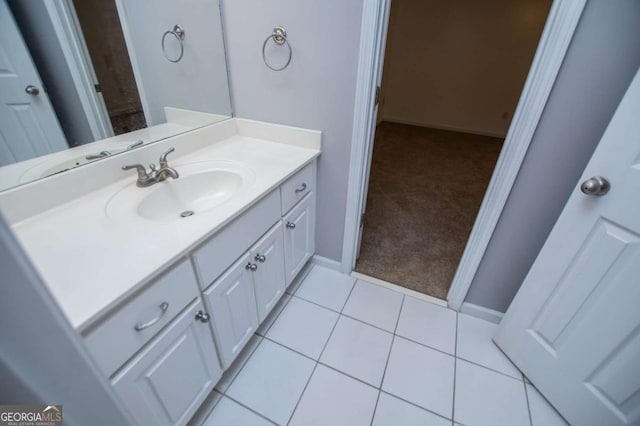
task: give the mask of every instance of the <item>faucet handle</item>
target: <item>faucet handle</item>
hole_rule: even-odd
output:
[[[167,156],[171,153],[175,151],[175,149],[176,148],[172,147],[170,149],[165,152],[160,156],[159,163],[160,168],[166,167],[168,164],[167,160]]]
[[[138,174],[138,179],[140,180],[148,178],[148,175],[144,166],[140,164],[135,164],[131,165],[128,165],[122,166],[122,170],[125,170],[136,169],[136,170]]]

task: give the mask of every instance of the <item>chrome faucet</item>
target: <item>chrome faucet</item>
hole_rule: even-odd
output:
[[[147,187],[164,180],[168,178],[177,179],[179,176],[178,172],[174,169],[168,166],[167,156],[175,150],[173,147],[160,156],[159,163],[160,169],[156,168],[155,164],[150,164],[148,173],[144,166],[140,164],[126,165],[121,168],[124,170],[136,169],[138,176],[136,184],[139,187]]]

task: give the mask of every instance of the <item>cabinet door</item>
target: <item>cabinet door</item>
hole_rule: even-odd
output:
[[[209,306],[212,317],[212,326],[222,355],[224,368],[228,368],[256,330],[258,324],[258,320],[252,274],[247,267],[250,263],[249,253],[247,253],[231,267],[209,288],[203,294]]]
[[[308,260],[313,254],[315,247],[315,195],[313,192],[309,194],[283,218],[284,228],[285,274],[286,272],[286,285],[289,285]]]
[[[112,385],[124,404],[139,424],[170,425],[179,425],[186,424],[219,379],[222,373],[211,332],[208,326],[195,318],[197,312],[204,309],[202,302],[198,298],[159,335],[124,367],[112,380]]]
[[[285,290],[284,253],[282,224],[278,222],[263,238],[254,245],[250,252],[251,262],[257,268],[253,272],[254,287],[255,291],[258,317],[260,323],[263,321],[281,297]]]

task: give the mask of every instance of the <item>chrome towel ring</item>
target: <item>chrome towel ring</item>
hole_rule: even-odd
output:
[[[184,48],[183,41],[185,37],[185,32],[183,28],[177,23],[172,30],[168,30],[163,34],[161,43],[162,49],[164,55],[167,60],[173,63],[177,63],[182,59],[184,52]],[[173,35],[177,39],[180,44],[180,51],[179,55],[176,59],[172,59],[168,56],[165,45],[166,38],[169,34]]]
[[[272,34],[267,37],[263,43],[262,52],[263,61],[267,67],[274,71],[281,71],[285,69],[290,63],[292,58],[292,48],[287,38],[287,33],[284,27],[280,26],[276,26],[273,30]],[[281,46],[285,43],[288,48],[289,54],[288,59],[284,65],[280,68],[276,68],[270,65],[267,60],[266,55],[266,49],[267,43],[271,38],[276,44]]]

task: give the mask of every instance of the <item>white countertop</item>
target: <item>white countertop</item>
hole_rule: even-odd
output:
[[[206,161],[235,161],[250,171],[256,177],[228,201],[210,211],[174,221],[152,221],[137,217],[111,219],[104,212],[110,198],[122,188],[135,182],[135,173],[121,174],[123,178],[76,198],[14,223],[12,228],[57,301],[74,327],[81,329],[94,322],[99,316],[142,286],[156,273],[217,231],[320,154],[320,133],[312,131],[305,137],[299,138],[304,130],[235,119],[237,123],[236,135],[226,136],[200,149],[170,159],[170,165],[179,172],[181,164]],[[165,146],[179,146],[182,142],[179,136],[162,142]],[[199,131],[199,146],[207,135],[206,128]],[[129,164],[127,157],[122,156],[118,164]],[[218,125],[211,125],[212,139]],[[148,162],[156,162],[158,158],[149,158]],[[283,136],[282,143],[273,141]],[[297,145],[296,138],[303,141]],[[154,186],[139,191],[151,190]],[[262,133],[265,138],[255,136]],[[181,154],[178,147],[175,154]]]

